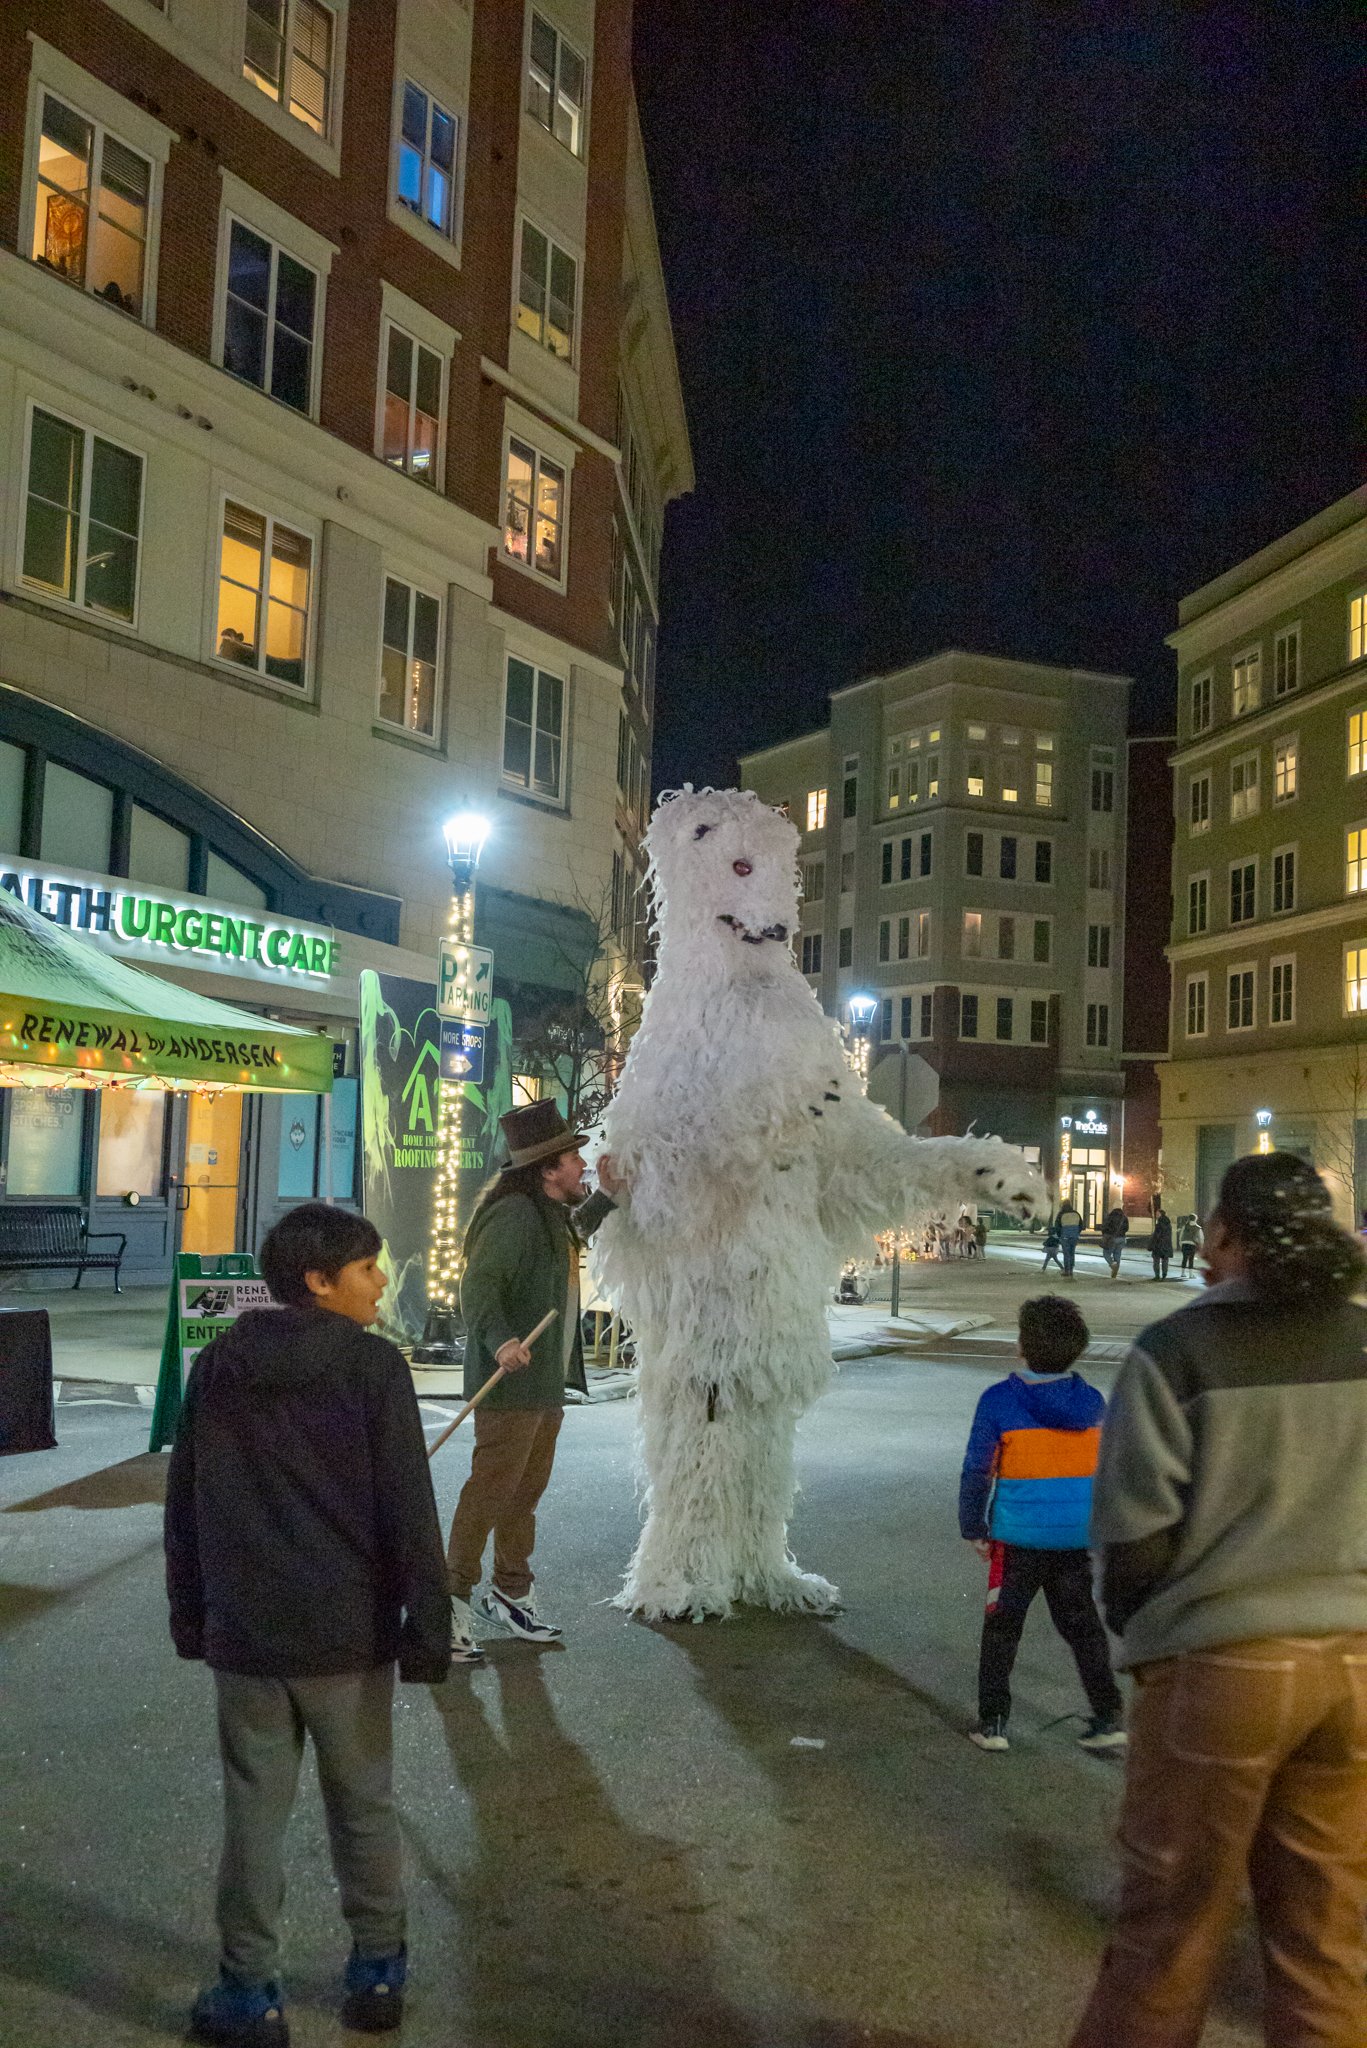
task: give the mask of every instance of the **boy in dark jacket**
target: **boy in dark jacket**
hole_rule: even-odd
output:
[[[1011,1703],[1010,1677],[1028,1611],[1037,1592],[1043,1590],[1054,1625],[1073,1653],[1093,1714],[1080,1743],[1094,1750],[1123,1747],[1122,1698],[1111,1669],[1105,1633],[1093,1597],[1087,1548],[1092,1491],[1105,1405],[1101,1394],[1070,1368],[1088,1344],[1088,1327],[1071,1301],[1045,1295],[1021,1305],[1018,1349],[1025,1368],[987,1389],[978,1402],[962,1471],[959,1510],[961,1534],[990,1562],[989,1587],[979,1665],[979,1723],[969,1738],[986,1751],[1005,1751]]]
[[[386,1281],[376,1263],[382,1240],[368,1219],[312,1202],[285,1215],[261,1246],[261,1269],[278,1308],[249,1311],[201,1352],[190,1377],[168,1474],[165,1541],[172,1638],[181,1657],[204,1660],[214,1672],[225,1794],[225,1837],[216,1898],[222,1948],[220,1980],[196,2000],[190,2036],[199,2041],[283,2048],[288,2039],[278,1978],[277,1922],[284,1892],[282,1849],[307,1735],[313,1739],[342,1907],[355,1943],[345,1971],[343,2019],[368,2032],[399,2026],[406,1970],[399,1834],[392,1801],[392,1711],[395,1662],[404,1681],[441,1682],[450,1664],[449,1614],[440,1532],[417,1405],[407,1365],[395,1347],[369,1331]]]

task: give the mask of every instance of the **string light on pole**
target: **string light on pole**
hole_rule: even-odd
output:
[[[871,1028],[879,1007],[878,998],[866,992],[854,992],[847,1000],[846,1007],[849,1015],[853,1046],[847,1056],[852,1067],[863,1083],[867,1084],[870,1066]]]

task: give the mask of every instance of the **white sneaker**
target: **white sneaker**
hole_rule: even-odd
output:
[[[450,1595],[451,1621],[452,1662],[474,1665],[484,1663],[484,1653],[475,1640],[473,1614],[469,1601]]]
[[[499,1624],[524,1640],[543,1643],[559,1640],[563,1633],[562,1629],[543,1620],[537,1614],[534,1595],[530,1593],[515,1600],[494,1587],[482,1597],[479,1611],[484,1618]]]

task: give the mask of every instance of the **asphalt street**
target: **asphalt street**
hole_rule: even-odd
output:
[[[1114,1874],[1110,1842],[1122,1771],[1075,1746],[1084,1701],[1042,1611],[1032,1616],[1017,1673],[1012,1753],[987,1757],[967,1743],[984,1568],[956,1535],[957,1472],[975,1398],[1005,1361],[941,1344],[942,1355],[858,1358],[803,1426],[795,1553],[843,1586],[845,1611],[828,1623],[748,1614],[729,1623],[648,1629],[606,1605],[635,1537],[633,1401],[571,1410],[538,1545],[543,1605],[567,1625],[563,1649],[494,1643],[487,1667],[435,1689],[404,1688],[397,1730],[399,1798],[408,1854],[413,1978],[405,2042],[416,2048],[1054,2048],[1068,2038],[1099,1953]],[[148,1417],[133,1393],[68,1383],[59,1411],[59,1450],[0,1461],[1,2040],[18,2048],[120,2048],[179,2040],[194,1987],[212,1972],[218,1781],[208,1674],[173,1658],[165,1630],[158,1516],[165,1462],[144,1452]],[[291,2022],[299,2048],[342,2042],[335,1987],[344,1952],[316,1787],[307,1779],[293,1826],[285,1930]],[[1210,2048],[1247,2048],[1257,2037],[1257,1971],[1245,1936],[1206,2038]],[[457,1435],[434,1468],[444,1515],[467,1469],[468,1446]]]

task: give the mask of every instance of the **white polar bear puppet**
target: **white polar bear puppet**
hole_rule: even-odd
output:
[[[1044,1206],[1044,1186],[1018,1150],[992,1138],[914,1139],[866,1096],[844,1058],[839,1033],[798,970],[790,945],[798,920],[797,831],[784,815],[749,792],[682,789],[659,804],[646,837],[658,944],[658,969],[617,1090],[603,1118],[603,1145],[630,1194],[599,1230],[594,1249],[601,1286],[635,1333],[646,1522],[616,1604],[651,1619],[728,1615],[733,1602],[825,1613],[839,1603],[835,1587],[799,1569],[787,1546],[796,1423],[833,1377],[826,1307],[844,1258],[864,1251],[873,1232],[953,1209],[964,1199],[1029,1215]]]

